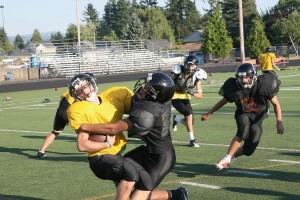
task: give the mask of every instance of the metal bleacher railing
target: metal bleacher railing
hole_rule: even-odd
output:
[[[97,75],[106,75],[122,73],[126,73],[146,71],[150,71],[170,69],[169,65],[163,61],[162,57],[156,53],[147,50],[144,41],[117,41],[110,42],[104,41],[100,41],[95,43],[86,42],[82,42],[79,49],[77,43],[69,44],[51,44],[53,52],[45,52],[37,53],[40,62],[41,70],[41,75],[46,74],[44,77],[55,78],[55,74],[59,77],[70,77],[81,72],[91,72]],[[52,73],[53,76],[49,75]]]

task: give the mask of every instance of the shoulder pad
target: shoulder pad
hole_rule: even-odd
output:
[[[195,73],[197,79],[202,80],[206,80],[207,78],[207,73],[202,69],[198,69]]]
[[[180,74],[181,72],[181,65],[179,64],[175,64],[177,65],[173,65],[171,71],[172,73],[176,74]]]

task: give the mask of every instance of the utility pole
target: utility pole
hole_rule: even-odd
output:
[[[78,0],[76,0],[76,9],[77,23],[77,33],[78,41],[78,45],[77,45],[79,53],[80,53],[81,40],[80,37],[80,22],[79,17],[78,4]]]
[[[2,10],[2,17],[3,27],[3,31],[4,29],[4,17],[3,12],[4,6],[2,4],[0,7]]]
[[[239,0],[239,22],[240,38],[240,52],[241,60],[244,61],[245,59],[244,41],[244,35],[243,20],[243,9],[242,0]]]

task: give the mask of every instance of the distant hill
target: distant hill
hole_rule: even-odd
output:
[[[46,33],[41,33],[42,38],[44,41],[49,40],[50,40],[51,36],[52,33],[56,33],[57,32],[44,32]],[[25,44],[32,38],[32,34],[24,34],[20,36],[23,38]],[[12,44],[13,44],[14,40],[15,40],[15,36],[8,36],[9,39]],[[64,35],[63,32],[62,34]]]

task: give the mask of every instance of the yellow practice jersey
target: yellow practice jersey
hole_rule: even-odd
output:
[[[173,99],[191,99],[190,95],[186,93],[181,94],[176,92],[175,92],[172,98]]]
[[[77,130],[81,124],[86,123],[90,124],[107,123],[115,123],[123,118],[123,114],[129,112],[131,105],[131,99],[133,92],[129,89],[125,87],[113,87],[104,91],[98,95],[101,100],[101,104],[99,105],[86,101],[82,101],[76,102],[70,106],[67,112],[69,122],[73,130]],[[90,152],[88,156],[92,156],[106,154],[110,154],[114,155],[118,153],[127,142],[127,140],[122,132],[116,135],[115,142],[111,148],[101,150],[97,152]]]
[[[61,99],[66,98],[66,99],[69,104],[73,104],[75,101],[75,100],[70,94],[68,89],[66,92],[61,95]]]
[[[274,53],[264,53],[260,55],[259,58],[261,65],[261,67],[262,71],[273,70],[273,67],[272,60],[276,59],[276,57]]]

